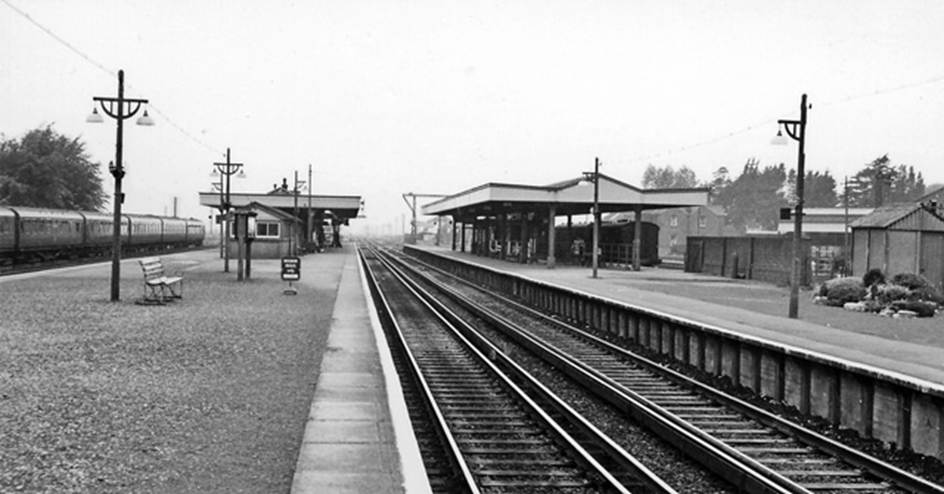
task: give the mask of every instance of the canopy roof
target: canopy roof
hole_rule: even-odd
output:
[[[504,213],[543,211],[554,205],[557,215],[588,214],[594,205],[594,184],[581,177],[543,186],[499,183],[487,183],[446,197],[422,206],[422,213],[428,215],[452,215],[458,217],[490,216]],[[601,173],[599,177],[599,203],[601,212],[631,211],[638,207],[644,210],[707,205],[709,188],[661,189],[644,190],[620,181]]]
[[[344,220],[356,217],[361,205],[361,196],[345,196],[311,195],[311,208],[319,212],[329,211],[340,220]],[[291,194],[247,193],[230,193],[230,202],[233,207],[243,207],[256,203],[291,214],[294,210],[296,205],[295,196]],[[215,208],[220,207],[220,192],[199,192],[200,205]],[[298,194],[297,199],[297,206],[300,214],[307,210],[309,203],[307,194]]]

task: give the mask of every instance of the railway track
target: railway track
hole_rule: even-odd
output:
[[[425,411],[410,414],[428,416],[439,438],[440,448],[448,457],[433,465],[437,478],[430,484],[444,492],[665,492],[675,492],[588,423],[522,370],[500,355],[501,351],[483,339],[454,326],[429,294],[404,277],[398,269],[383,261],[374,253],[362,252],[362,262],[391,341],[409,374]],[[597,457],[588,453],[583,444],[588,444],[597,451]],[[452,475],[444,475],[441,471],[446,464],[451,467]],[[565,429],[578,432],[579,441]],[[608,467],[603,466],[597,458],[603,458]]]
[[[911,492],[944,493],[944,488],[924,480],[707,386],[558,319],[523,306],[515,301],[479,289],[427,265],[416,269],[418,262],[397,257],[404,270],[410,265],[414,276],[420,277],[469,312],[465,317],[481,318],[603,399],[643,424],[740,489],[749,492]]]
[[[111,261],[111,255],[98,255],[74,257],[65,257],[17,263],[9,262],[0,264],[0,277],[14,275],[38,272],[60,268],[73,267]],[[122,252],[122,260],[158,255],[167,255],[191,251],[209,249],[213,247],[200,246],[196,247],[188,247],[150,251]]]

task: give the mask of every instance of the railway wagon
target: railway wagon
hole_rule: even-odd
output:
[[[600,230],[601,262],[624,263],[631,260],[632,245],[635,234],[635,222],[625,223],[602,223]],[[579,238],[583,241],[585,257],[592,254],[592,224],[569,227],[561,226],[555,227],[555,250],[562,259],[568,259],[572,262],[585,262],[587,259],[579,259],[580,255],[574,252],[574,241]],[[650,222],[642,222],[642,230],[640,250],[640,260],[642,265],[649,266],[658,265],[661,261],[658,254],[659,226]]]

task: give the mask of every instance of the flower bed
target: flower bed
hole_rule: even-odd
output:
[[[825,282],[814,291],[813,303],[842,307],[847,310],[863,312],[872,312],[889,317],[932,317],[944,305],[944,297],[925,277],[911,273],[901,273],[888,278],[879,270],[872,269],[861,278],[853,277],[836,278]]]

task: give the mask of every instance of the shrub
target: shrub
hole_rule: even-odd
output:
[[[900,300],[892,303],[891,307],[897,311],[904,310],[914,311],[919,317],[930,317],[934,316],[937,304],[930,302],[916,301]]]
[[[870,287],[874,285],[884,283],[885,281],[885,275],[880,269],[874,268],[865,273],[862,278],[862,284],[866,287]]]
[[[924,277],[920,275],[911,273],[900,273],[893,276],[890,281],[892,283],[903,286],[910,290],[914,290],[919,288],[931,286],[930,282]]]
[[[856,302],[862,300],[866,293],[865,288],[859,278],[851,277],[831,279],[825,283],[826,295],[831,304],[841,305],[847,302]]]
[[[939,290],[932,286],[926,286],[913,289],[909,292],[908,299],[915,301],[924,301],[933,302],[939,305],[944,305],[944,297]]]
[[[878,286],[877,296],[876,299],[883,304],[889,304],[894,301],[907,299],[910,290],[904,286],[891,283]]]

